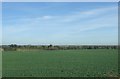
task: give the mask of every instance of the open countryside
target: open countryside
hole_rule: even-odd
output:
[[[26,48],[27,50],[11,51],[3,51],[3,77],[42,77],[117,77],[118,75],[117,70],[118,63],[117,59],[118,53],[116,48],[114,49],[109,48],[109,49],[102,48],[92,49],[70,49],[60,49],[62,50],[50,49],[55,47],[52,46],[51,48],[45,50],[41,49],[37,50],[36,49],[28,50],[29,47],[30,48],[31,47],[26,46],[27,48]],[[20,48],[24,46],[19,47]],[[49,47],[52,45],[48,46]],[[63,47],[62,45],[61,47]],[[75,47],[74,45],[73,47]],[[88,47],[90,47],[89,45]],[[96,47],[95,45],[94,47]],[[25,49],[25,47],[23,48]],[[66,48],[65,46],[64,48]]]
[[[44,79],[47,77],[84,77],[89,79],[89,77],[118,77],[118,20],[118,2],[54,2],[56,0],[52,0],[53,2],[3,2],[2,5],[2,44],[0,44],[0,51],[2,51],[2,59],[0,59],[2,62],[2,77],[8,78],[13,76],[15,79],[19,77],[29,77],[33,78],[38,77],[44,77]]]

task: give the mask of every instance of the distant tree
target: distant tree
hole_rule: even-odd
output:
[[[49,45],[48,46],[48,50],[52,50],[53,49],[53,45],[51,44]]]
[[[47,47],[50,48],[52,47],[52,44],[51,44]]]
[[[12,44],[8,46],[16,48],[18,46],[16,44]]]

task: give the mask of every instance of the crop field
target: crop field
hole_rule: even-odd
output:
[[[117,74],[118,70],[118,53],[116,49],[91,49],[87,50],[83,49],[85,50],[51,50],[29,51],[5,51],[2,53],[3,59],[3,77],[115,77],[119,74]]]
[[[0,51],[0,78],[2,78],[2,51]]]

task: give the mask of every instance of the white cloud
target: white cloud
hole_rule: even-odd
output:
[[[43,16],[42,18],[47,20],[48,19],[52,19],[52,16]]]
[[[92,23],[94,22],[95,24],[99,22],[103,22],[102,20],[109,20],[109,17],[108,17],[104,19],[104,15],[103,17],[99,15],[106,13],[107,12],[115,11],[118,9],[115,7],[110,7],[108,8],[99,8],[92,10],[81,12],[76,12],[73,14],[65,16],[64,15],[62,16],[63,15],[59,16],[53,16],[45,15],[41,17],[34,18],[30,19],[32,18],[23,18],[23,20],[21,19],[18,21],[24,21],[24,24],[20,24],[8,26],[4,27],[4,29],[8,31],[9,33],[9,31],[14,32],[20,32],[33,29],[38,28],[47,27],[47,25],[49,29],[53,27],[54,26],[58,28],[57,26],[64,27],[65,27],[66,24],[66,27],[68,27],[67,24],[69,25],[69,23],[73,23],[73,25],[76,21],[80,21],[78,23],[74,25],[74,28],[77,24],[77,26],[82,24],[84,26],[83,24],[87,25],[84,23],[86,22],[87,23],[91,23],[89,22],[93,21]],[[93,19],[90,17],[96,17],[97,15],[97,18],[93,18]],[[84,21],[84,22],[80,22],[82,21],[84,20]],[[93,26],[89,27],[89,28],[93,28],[91,27]],[[111,21],[113,21],[112,18]],[[117,16],[116,14],[115,16]],[[112,17],[114,17],[113,15]],[[83,19],[87,19],[85,20]],[[106,22],[108,21],[104,21]],[[47,20],[49,21],[46,21]],[[16,29],[17,28],[19,29]]]
[[[65,18],[62,20],[66,22],[71,22],[77,20],[81,20],[79,19],[83,20],[81,19],[87,19],[93,17],[100,16],[107,12],[110,12],[117,11],[118,8],[116,7],[109,7],[105,8],[99,8],[87,11],[79,12],[77,12],[72,15],[64,16]]]
[[[30,38],[34,40],[34,37],[35,35],[37,38],[39,39],[36,39],[41,41],[47,39],[49,36],[49,39],[45,41],[54,41],[54,39],[59,40],[59,39],[63,39],[69,37],[67,38],[72,38],[72,36],[77,36],[79,33],[87,31],[94,30],[102,28],[108,28],[108,29],[112,27],[116,28],[118,23],[117,22],[117,7],[109,7],[107,8],[99,8],[92,10],[81,12],[76,12],[72,14],[64,15],[57,16],[45,15],[41,17],[33,18],[32,19],[30,18],[24,19],[24,18],[18,21],[21,21],[21,25],[19,22],[17,25],[9,25],[4,27],[3,29],[5,38],[4,39],[10,38],[14,38],[14,39],[19,36],[14,37],[14,36],[19,34],[21,38],[22,36],[23,38],[22,34],[27,35],[28,34],[24,34],[27,33],[32,36],[33,33],[34,35],[34,36],[28,38],[26,35],[26,38],[24,36],[24,39],[31,39]],[[24,21],[24,24],[22,24],[22,21]],[[103,15],[106,13],[108,15]],[[116,12],[114,13],[112,14],[112,12]],[[109,13],[110,11],[111,13]],[[38,38],[37,36],[38,34]]]

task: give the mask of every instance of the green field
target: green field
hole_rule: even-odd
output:
[[[2,78],[2,51],[0,51],[0,78]]]
[[[104,77],[102,76],[109,77],[114,77],[118,75],[117,73],[118,59],[118,54],[117,50],[111,49],[93,49],[87,50],[83,49],[85,50],[50,50],[32,51],[4,51],[3,54],[3,77],[90,77]]]

